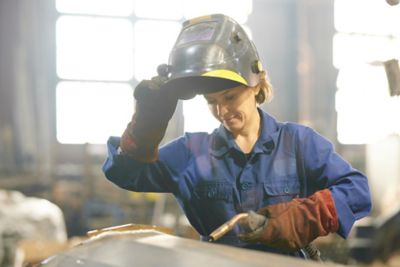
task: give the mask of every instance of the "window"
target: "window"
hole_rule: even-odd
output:
[[[338,115],[338,141],[344,144],[364,144],[374,142],[394,133],[400,134],[400,119],[400,97],[390,97],[388,84],[385,71],[382,62],[395,58],[400,59],[400,10],[400,6],[394,7],[388,5],[385,1],[363,0],[335,0],[335,27],[337,32],[333,39],[333,64],[338,70],[336,102],[336,108]]]
[[[63,13],[80,14],[84,14],[112,16],[127,16],[131,14],[133,10],[133,5],[132,0],[71,0],[56,0],[56,8],[58,12]]]
[[[206,132],[211,133],[214,129],[218,127],[220,123],[212,115],[208,108],[208,104],[203,96],[198,95],[194,98],[189,100],[185,100],[183,103],[184,127],[185,132]]]
[[[120,81],[127,81],[131,79],[133,66],[132,60],[133,56],[133,32],[131,22],[125,19],[105,18],[74,16],[62,16],[58,19],[56,28],[57,34],[57,73],[59,77],[63,79],[80,80],[97,80]]]
[[[148,79],[156,75],[157,66],[163,63],[168,63],[168,56],[173,47],[181,28],[181,24],[177,22],[171,21],[140,20],[135,23],[134,28],[135,43],[134,44],[134,52],[135,78],[139,81],[143,79]]]
[[[157,65],[168,62],[168,57],[181,28],[181,24],[185,19],[212,13],[223,13],[231,16],[241,23],[245,23],[252,10],[252,0],[241,0],[233,5],[227,0],[207,0],[201,1],[187,0],[56,0],[56,6],[59,16],[56,26],[56,63],[59,82],[56,89],[57,140],[61,143],[71,144],[92,143],[105,143],[109,135],[121,135],[134,109],[132,96],[133,88],[141,79],[148,79],[156,75]],[[207,104],[199,97],[184,103],[184,116],[186,120],[186,131],[208,130],[216,127],[218,123],[207,110]],[[191,123],[195,121],[204,123]],[[200,109],[205,111],[199,113]]]
[[[84,82],[77,82],[60,82],[57,87],[56,92],[57,118],[57,138],[60,143],[69,144],[79,144],[88,142],[96,144],[100,144],[105,142],[109,136],[120,136],[130,119],[133,111],[133,100],[131,87],[125,83]]]
[[[209,14],[221,13],[229,16],[235,19],[238,23],[242,24],[246,23],[248,17],[252,12],[252,0],[243,0],[235,1],[234,3],[230,0],[204,0],[200,1],[196,0],[185,0],[184,3],[184,14],[185,18],[191,18],[204,15]]]
[[[94,143],[105,143],[109,135],[121,135],[130,118],[133,108],[132,90],[130,82],[133,76],[133,28],[131,20],[125,18],[133,12],[133,3],[129,0],[108,1],[104,0],[56,0],[56,7],[60,14],[56,26],[56,39],[57,73],[59,80],[56,90],[56,99],[57,139],[60,143],[69,144]]]

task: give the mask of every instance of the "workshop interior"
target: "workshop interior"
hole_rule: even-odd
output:
[[[102,0],[0,0],[0,267],[45,266],[188,266],[204,266],[210,259],[214,266],[349,266],[400,266],[400,6],[397,0]],[[184,21],[209,14],[226,14],[237,21],[257,47],[260,58],[274,89],[273,100],[260,107],[282,121],[294,122],[311,127],[329,139],[342,157],[367,176],[372,198],[372,210],[369,216],[356,222],[346,240],[334,234],[316,239],[313,243],[319,250],[319,262],[201,242],[200,238],[171,194],[130,192],[117,187],[105,178],[102,167],[107,156],[107,140],[109,136],[121,136],[135,109],[133,91],[140,81],[157,75],[157,67],[166,63]],[[179,101],[161,144],[165,144],[188,132],[211,132],[220,125],[208,110],[204,97],[198,95],[191,99]]]

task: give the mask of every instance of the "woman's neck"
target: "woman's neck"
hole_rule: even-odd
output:
[[[233,136],[236,143],[241,149],[243,153],[249,153],[253,150],[254,145],[257,141],[261,131],[260,115],[259,114],[256,110],[256,114],[246,127],[245,127],[239,132],[235,135]]]

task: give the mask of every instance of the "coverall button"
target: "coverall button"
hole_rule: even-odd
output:
[[[268,141],[268,142],[264,144],[265,148],[270,152],[275,148],[274,142],[272,141]]]
[[[286,186],[284,189],[285,194],[286,193],[289,193],[289,188]]]
[[[249,182],[243,182],[242,184],[241,182],[240,188],[245,191],[250,189],[251,185]]]

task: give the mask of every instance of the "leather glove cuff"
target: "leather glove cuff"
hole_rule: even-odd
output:
[[[329,189],[325,189],[315,193],[311,196],[307,198],[296,198],[289,202],[266,206],[256,212],[263,215],[268,218],[268,222],[263,229],[252,233],[243,235],[242,240],[249,242],[260,242],[287,252],[294,251],[305,247],[315,239],[320,236],[324,236],[332,232],[336,232],[339,228],[339,224],[336,210],[333,198]]]
[[[136,139],[134,135],[132,135],[131,123],[129,123],[122,136],[120,143],[120,147],[123,153],[129,156],[134,159],[139,161],[148,163],[156,161],[158,157],[158,143],[153,142],[149,143],[142,142],[142,144]]]

